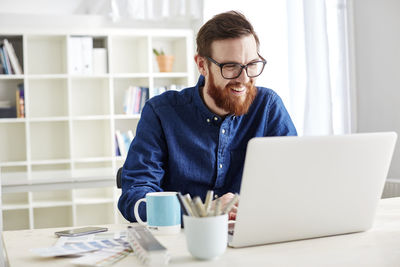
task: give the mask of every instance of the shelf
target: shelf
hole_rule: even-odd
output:
[[[28,229],[30,228],[29,221],[29,210],[27,209],[15,209],[11,210],[4,210],[2,211],[3,217],[3,231],[15,230],[24,229]]]
[[[72,79],[71,84],[71,116],[86,116],[105,115],[110,114],[109,95],[110,95],[109,88],[109,80],[102,78],[93,79],[85,78],[81,78],[77,79]]]
[[[22,161],[26,161],[26,137],[25,133],[26,133],[25,125],[22,121],[17,123],[13,123],[8,125],[4,124],[5,123],[0,124],[0,162],[9,162]]]
[[[163,50],[166,55],[173,55],[174,57],[173,72],[186,72],[188,68],[187,63],[187,48],[188,50],[187,44],[188,40],[184,37],[176,37],[170,36],[166,37],[164,36],[162,37],[153,37],[152,42],[152,47],[159,50]],[[152,61],[153,67],[154,72],[158,72],[158,66],[154,56]]]
[[[111,39],[111,73],[145,73],[149,72],[148,56],[149,46],[149,38],[145,36],[112,36]]]
[[[61,207],[65,207],[72,206],[72,201],[53,201],[49,202],[45,201],[39,202],[41,201],[36,201],[32,203],[33,208],[44,208]]]
[[[47,74],[45,75],[54,74],[66,74],[66,36],[62,35],[31,35],[27,37],[27,57],[28,65],[26,73],[31,74]]]
[[[61,227],[70,227],[73,223],[73,215],[72,206],[58,206],[54,207],[50,207],[34,208],[33,213],[34,220],[33,223],[33,227],[36,229],[44,228]]]
[[[26,122],[26,119],[24,118],[0,118],[0,124],[18,123],[22,123]]]
[[[111,188],[104,188],[94,189],[90,188],[92,189],[80,189],[74,190],[75,205],[76,204],[83,205],[94,204],[109,203],[113,203],[114,201],[114,190]]]
[[[24,75],[8,74],[0,74],[0,80],[20,80],[24,78]]]
[[[102,224],[110,224],[114,222],[114,216],[109,216],[114,214],[114,207],[113,203],[100,203],[96,204],[78,205],[76,206],[77,220],[76,224],[79,226],[83,225]]]
[[[147,79],[151,77],[150,73],[146,72],[148,73],[115,73],[111,75],[110,76],[110,77],[115,78],[136,78]]]
[[[31,154],[32,160],[43,160],[64,159],[70,157],[69,150],[69,128],[67,122],[57,121],[52,122],[30,122],[31,140]]]
[[[16,193],[6,194],[2,196],[2,208],[3,210],[12,209],[18,209],[29,208],[29,202],[28,193],[24,192],[22,193]]]
[[[112,157],[112,153],[110,139],[111,141],[110,130],[110,120],[94,120],[92,121],[73,121],[72,125],[73,133],[74,137],[72,145],[72,158],[108,157]]]
[[[141,115],[139,114],[129,114],[131,115],[123,114],[116,114],[118,115],[114,115],[114,119],[121,120],[136,120],[140,119]]]
[[[44,118],[47,120],[52,117],[56,119],[61,118],[68,116],[68,98],[67,79],[41,79],[39,80],[29,80],[29,108],[28,113],[32,119]],[[45,105],[42,103],[46,103]]]
[[[36,118],[31,118],[27,121],[34,122],[54,122],[58,121],[60,122],[64,122],[69,120],[69,117],[40,117]]]
[[[52,80],[63,79],[67,79],[69,76],[66,74],[28,74],[26,75],[25,75],[28,79],[33,80]]]
[[[188,77],[188,73],[186,72],[171,72],[167,73],[163,72],[164,73],[158,72],[160,73],[155,73],[151,75],[155,78],[186,78]]]
[[[1,182],[2,186],[8,185],[12,185],[25,184],[29,183],[29,179],[28,175],[27,168],[26,166],[5,166],[1,167]]]
[[[69,227],[81,225],[126,222],[121,216],[116,206],[121,191],[116,189],[115,175],[117,170],[123,165],[126,157],[115,156],[115,132],[136,134],[136,128],[140,119],[141,114],[126,114],[127,93],[130,87],[144,87],[149,89],[149,98],[167,90],[179,90],[183,87],[193,86],[194,67],[192,46],[193,36],[190,30],[178,29],[174,30],[164,29],[141,30],[129,29],[105,29],[100,32],[92,29],[81,29],[77,30],[61,29],[54,30],[30,29],[25,31],[0,33],[0,39],[7,38],[13,45],[24,72],[20,75],[0,75],[0,98],[3,108],[1,116],[10,118],[0,118],[0,165],[2,189],[4,229],[25,229],[55,227]],[[165,53],[174,55],[175,60],[173,71],[169,73],[160,73],[152,49],[163,49]],[[25,110],[26,118],[15,118],[16,93],[18,86],[24,84]],[[86,42],[76,37],[84,37],[92,42],[92,46],[85,50],[73,45],[74,41]],[[137,103],[143,108],[144,99]],[[91,70],[86,66],[92,64]],[[131,107],[129,113],[134,113]]]
[[[71,119],[76,121],[81,120],[81,121],[86,120],[107,120],[111,118],[111,116],[109,115],[93,115],[89,116],[77,116],[71,117]]]

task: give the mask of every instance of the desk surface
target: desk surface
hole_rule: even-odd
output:
[[[192,258],[186,248],[185,238],[183,233],[171,236],[156,236],[167,247],[171,255],[170,266],[231,266],[319,266],[400,266],[400,198],[381,199],[373,228],[366,232],[282,243],[238,249],[228,248],[225,254],[213,261],[200,261]],[[3,239],[10,267],[25,266],[55,266],[59,267],[66,266],[73,266],[68,258],[40,258],[29,252],[29,248],[46,247],[51,246],[57,241],[54,235],[55,229],[47,229],[12,231],[3,232]],[[113,266],[140,266],[138,260],[131,254]],[[127,225],[109,225],[111,230],[123,229]]]

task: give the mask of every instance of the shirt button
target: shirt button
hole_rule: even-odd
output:
[[[216,117],[213,118],[215,119],[213,120],[218,121],[218,118]]]
[[[219,165],[220,170],[223,166],[222,164],[219,164]]]
[[[225,129],[222,129],[222,134],[225,134],[226,130],[225,132]]]
[[[210,119],[208,118],[205,120],[209,123],[210,123]]]

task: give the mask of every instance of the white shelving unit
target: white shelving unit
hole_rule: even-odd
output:
[[[123,108],[125,90],[130,86],[141,86],[151,88],[174,85],[190,86],[194,84],[193,39],[192,30],[143,30],[109,29],[91,30],[48,30],[10,31],[0,30],[0,41],[6,38],[12,43],[24,71],[22,75],[0,75],[0,100],[16,101],[15,93],[19,84],[24,84],[26,118],[0,118],[0,169],[1,173],[3,226],[4,230],[73,226],[122,222],[116,203],[120,193],[115,184],[115,176],[117,169],[124,163],[124,158],[116,155],[115,130],[125,132],[131,129],[134,133],[141,114],[124,115]],[[86,74],[71,74],[68,67],[75,52],[69,45],[69,38],[75,36],[92,36],[94,47],[107,49],[107,69],[106,73]],[[174,70],[169,73],[159,73],[152,48],[162,49],[168,54],[175,55]]]

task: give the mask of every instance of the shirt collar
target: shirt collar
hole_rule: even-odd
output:
[[[205,104],[201,96],[200,90],[205,84],[205,77],[201,75],[200,76],[196,85],[195,88],[193,97],[195,105],[197,106],[201,114],[203,120],[207,122],[208,123],[215,123],[219,125],[223,120],[220,116],[211,112]],[[236,116],[230,115],[228,115],[225,117],[230,119],[235,117]]]

